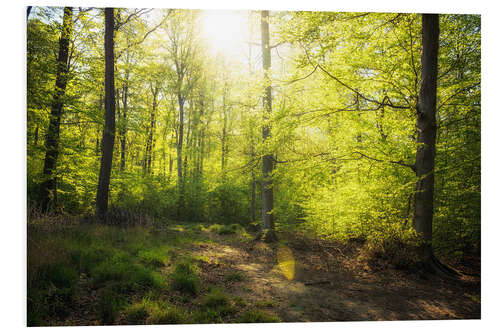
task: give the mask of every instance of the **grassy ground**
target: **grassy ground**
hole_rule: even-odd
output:
[[[281,242],[273,245],[258,242],[239,225],[167,224],[157,226],[124,228],[92,224],[61,223],[50,226],[43,224],[29,224],[28,229],[28,326],[66,325],[221,323],[241,323],[293,321],[380,320],[469,318],[480,318],[479,279],[471,277],[461,282],[451,283],[427,276],[421,276],[363,261],[360,247],[346,246],[288,235],[280,235]]]

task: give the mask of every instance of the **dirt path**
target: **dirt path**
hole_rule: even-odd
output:
[[[290,241],[288,246],[250,242],[242,243],[230,237],[211,235],[215,243],[198,245],[191,250],[193,255],[206,258],[200,262],[203,280],[208,283],[222,287],[234,295],[240,296],[276,315],[285,322],[351,321],[372,320],[476,319],[480,319],[480,290],[478,278],[469,278],[459,282],[448,282],[432,276],[420,276],[389,268],[375,270],[357,260],[357,250],[337,247],[327,243],[312,244],[301,240]],[[238,272],[244,276],[244,280],[231,282],[223,279],[229,274]]]

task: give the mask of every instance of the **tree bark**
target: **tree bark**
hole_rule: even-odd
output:
[[[152,153],[154,148],[154,136],[156,124],[157,99],[159,91],[159,87],[155,85],[154,89],[152,86],[151,90],[153,98],[152,110],[150,116],[150,124],[148,132],[148,136],[146,146],[146,153],[144,166],[144,170],[146,174],[151,174],[152,157]]]
[[[223,95],[223,100],[222,111],[223,123],[221,137],[221,168],[222,178],[224,182],[226,179],[226,170],[227,138],[227,108],[226,104],[227,84],[226,82],[225,85]]]
[[[59,151],[59,146],[60,126],[63,107],[69,71],[68,65],[69,49],[69,42],[71,38],[73,28],[72,13],[72,7],[65,7],[63,17],[63,25],[61,37],[59,41],[59,52],[57,62],[57,70],[55,88],[51,109],[50,120],[45,143],[46,150],[45,154],[43,172],[43,181],[40,186],[40,203],[42,210],[46,211],[54,206],[56,195],[56,187],[55,172]]]
[[[262,239],[266,241],[273,241],[277,238],[274,232],[273,207],[273,191],[272,174],[274,167],[272,154],[265,153],[263,157],[262,170],[263,174],[262,193],[262,215],[263,219],[262,228]],[[272,111],[272,100],[270,80],[271,56],[269,42],[269,11],[261,11],[261,41],[263,65],[264,75],[264,79],[267,85],[265,89],[264,103],[264,114],[263,112],[264,124],[262,130],[262,136],[264,143],[270,136],[270,126],[267,121]]]
[[[109,186],[111,173],[115,133],[115,95],[114,72],[114,8],[105,8],[105,122],[102,141],[102,153],[96,201],[96,214],[102,218],[107,212],[108,206]]]
[[[128,93],[128,82],[125,82],[125,86],[123,87],[122,102],[123,107],[122,110],[122,122],[120,132],[120,153],[121,151],[120,160],[120,170],[123,171],[125,170],[126,148],[127,121]],[[128,74],[127,79],[128,81]]]
[[[417,149],[415,165],[415,172],[417,176],[416,190],[414,196],[414,212],[413,225],[423,242],[420,248],[421,261],[427,269],[445,278],[456,278],[458,273],[439,262],[433,253],[432,242],[433,205],[434,197],[434,172],[436,148],[436,105],[439,43],[439,16],[435,14],[422,14],[422,44],[421,67],[421,79],[419,97],[417,108]]]

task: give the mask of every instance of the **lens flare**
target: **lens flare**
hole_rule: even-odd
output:
[[[293,254],[290,248],[285,245],[280,245],[277,252],[277,256],[278,266],[285,277],[289,280],[293,280],[295,273],[295,262]]]

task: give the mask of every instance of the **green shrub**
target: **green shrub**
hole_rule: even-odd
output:
[[[71,253],[71,257],[72,263],[78,267],[79,271],[88,274],[90,273],[90,271],[100,264],[108,259],[113,256],[114,251],[112,248],[99,245],[91,244],[93,245],[84,245],[76,246],[72,249]]]
[[[218,234],[223,235],[236,234],[240,234],[244,232],[244,228],[241,225],[234,223],[233,224],[227,225],[214,224],[209,227],[209,230]]]
[[[219,289],[217,288],[213,288],[203,299],[203,306],[208,307],[214,308],[223,307],[229,305],[229,300],[228,296]]]
[[[190,260],[184,259],[179,262],[175,264],[172,273],[170,274],[171,284],[173,289],[183,292],[187,292],[194,295],[198,292],[200,280],[198,275],[197,268]]]
[[[128,307],[124,312],[126,324],[178,324],[187,322],[187,315],[183,310],[171,305],[167,302],[161,301],[153,301],[146,297],[139,303],[134,304]]]
[[[235,272],[228,274],[225,278],[226,281],[233,282],[239,282],[244,281],[245,277],[244,276],[241,272]]]
[[[116,293],[113,289],[108,287],[109,288],[104,288],[99,291],[98,298],[97,306],[99,318],[102,324],[109,325],[114,324],[117,318],[120,308],[122,307],[123,301],[120,296],[116,294]]]
[[[247,311],[241,315],[238,319],[238,322],[245,323],[265,323],[280,322],[279,318],[275,315],[270,314],[261,310],[252,309],[252,310]]]
[[[209,192],[207,200],[208,206],[208,221],[219,221],[224,224],[228,224],[235,221],[240,221],[244,223],[249,222],[249,210],[250,212],[249,201],[247,195],[247,189],[243,186],[227,183],[222,183]]]
[[[192,319],[193,323],[200,324],[219,323],[223,322],[222,316],[221,315],[217,310],[210,308],[204,308],[201,310],[199,310],[193,313]]]
[[[369,262],[373,263],[378,259],[382,259],[396,268],[401,269],[417,269],[420,267],[419,240],[414,230],[415,229],[404,229],[402,225],[398,224],[384,227],[385,231],[383,235],[375,232],[370,235],[365,246],[366,251],[364,255],[365,255]]]
[[[149,270],[142,265],[133,262],[131,258],[126,254],[118,254],[113,256],[110,260],[103,262],[92,270],[91,273],[92,282],[98,287],[108,284],[112,285],[117,292],[130,292],[151,287],[156,287],[160,288],[164,287],[162,278],[156,272]]]
[[[144,324],[149,315],[147,307],[147,303],[143,300],[143,302],[134,304],[128,307],[125,311],[124,316],[125,314],[125,319],[127,324],[135,325],[139,325]]]
[[[68,315],[68,307],[73,301],[76,286],[78,279],[78,274],[75,268],[65,263],[52,263],[42,265],[34,272],[29,272],[31,276],[29,280],[27,292],[28,299],[27,308],[28,326],[38,326],[43,324],[46,319],[54,317],[63,318]]]
[[[182,309],[174,306],[164,306],[162,307],[153,308],[152,312],[150,316],[147,321],[148,324],[178,324],[185,323],[189,320],[186,314]]]
[[[166,261],[167,257],[167,253],[165,249],[159,248],[152,248],[154,249],[140,250],[137,255],[144,263],[156,268],[165,266]]]

